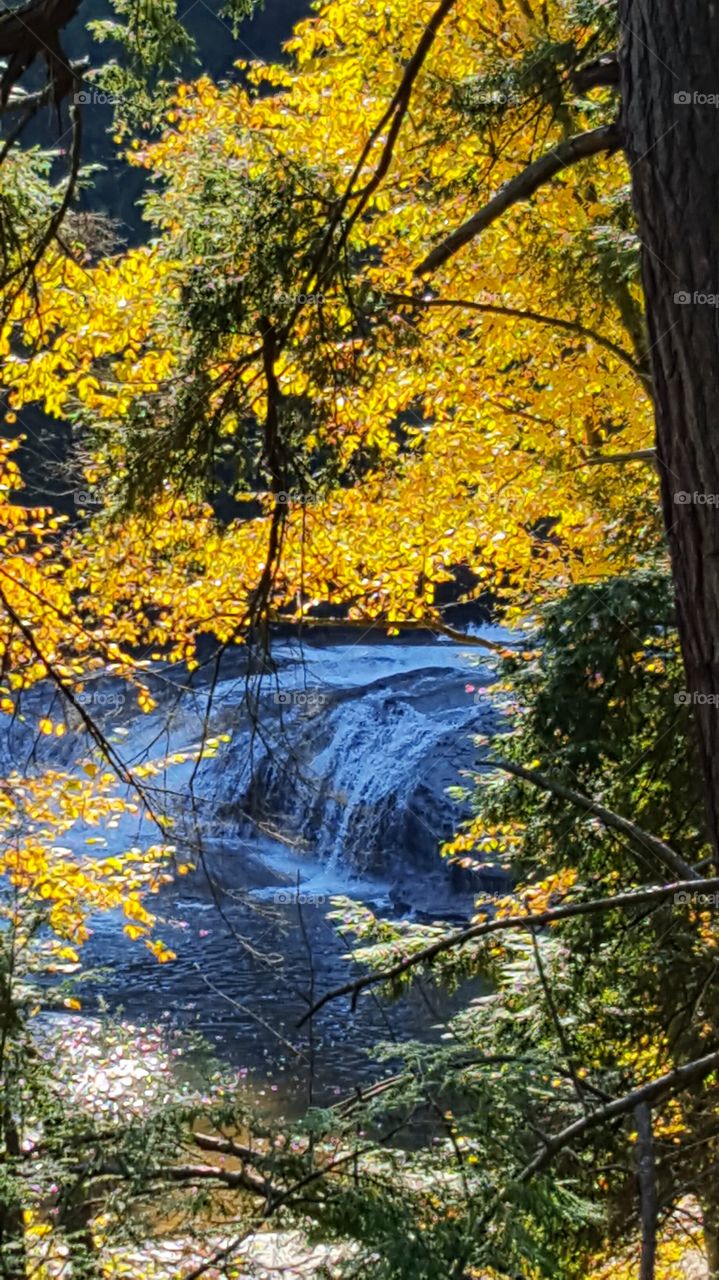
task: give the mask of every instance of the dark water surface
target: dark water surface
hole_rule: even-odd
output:
[[[125,1022],[166,1034],[189,1031],[199,1033],[219,1059],[260,1092],[276,1093],[287,1111],[299,1111],[310,1101],[324,1106],[353,1091],[355,1085],[389,1073],[391,1065],[377,1063],[372,1054],[373,1044],[441,1034],[448,1010],[447,996],[428,987],[395,1004],[374,995],[363,995],[353,1013],[347,996],[327,1004],[302,1030],[297,1025],[313,999],[364,971],[342,957],[353,947],[351,937],[325,918],[328,906],[284,904],[260,911],[223,899],[219,908],[215,901],[182,896],[167,904],[167,922],[161,929],[162,938],[176,951],[176,960],[161,966],[147,950],[123,937],[119,921],[102,920],[85,952],[85,962],[103,967],[100,982],[82,991],[83,1012],[92,1013],[99,998]]]
[[[342,899],[360,900],[382,916],[460,923],[471,914],[473,897],[466,886],[458,890],[437,851],[448,820],[444,788],[473,757],[472,733],[487,721],[486,697],[476,693],[477,659],[448,644],[405,645],[388,642],[298,650],[292,646],[277,650],[282,698],[303,698],[300,681],[323,689],[323,710],[309,715],[296,707],[278,746],[305,745],[302,776],[316,780],[309,810],[301,804],[302,839],[284,845],[259,833],[247,820],[248,798],[267,776],[261,759],[250,765],[239,697],[243,682],[230,678],[217,684],[213,714],[228,740],[194,777],[192,761],[168,771],[166,785],[173,789],[181,818],[188,787],[206,822],[193,873],[180,876],[147,903],[160,918],[157,933],[177,957],[161,966],[146,948],[123,934],[123,918],[99,917],[84,952],[84,965],[98,967],[99,982],[85,984],[79,993],[86,1016],[105,1003],[126,1022],[164,1032],[199,1032],[220,1060],[297,1110],[310,1100],[325,1104],[392,1069],[373,1060],[372,1045],[442,1035],[451,1009],[447,995],[426,983],[395,1003],[366,992],[353,1012],[348,996],[330,1002],[301,1030],[297,1025],[315,999],[364,971],[347,956],[357,945],[343,923]],[[152,715],[116,724],[117,743],[127,760],[143,755],[145,738],[164,753],[183,751],[195,738],[207,708],[198,691],[158,747],[157,730],[164,721],[161,705]],[[106,852],[154,842],[156,834],[119,822]],[[273,826],[290,821],[295,784],[289,772],[278,791]],[[268,692],[264,707],[269,716],[274,696]]]

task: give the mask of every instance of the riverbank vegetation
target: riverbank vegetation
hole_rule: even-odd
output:
[[[242,58],[228,83],[191,73],[189,39],[170,4],[116,3],[115,23],[93,24],[118,56],[98,71],[69,59],[63,28],[78,9],[37,1],[0,19],[5,144],[0,155],[0,358],[6,428],[0,475],[0,710],[34,739],[22,760],[3,761],[0,934],[0,1276],[243,1276],[253,1273],[246,1256],[269,1225],[320,1244],[312,1274],[421,1280],[719,1277],[717,914],[717,756],[716,428],[709,407],[718,354],[713,316],[691,290],[716,257],[707,193],[690,165],[675,191],[672,147],[696,156],[708,114],[684,100],[718,42],[693,1],[692,42],[670,30],[669,4],[580,0],[393,0],[355,5],[328,0],[296,27],[276,64]],[[456,781],[472,811],[443,854],[469,876],[501,863],[514,887],[501,896],[479,895],[465,927],[389,920],[349,901],[335,903],[335,923],[357,943],[344,987],[311,993],[301,1021],[311,1046],[314,1012],[333,1000],[345,1020],[359,999],[402,999],[409,983],[431,983],[435,1000],[454,995],[440,1041],[377,1045],[377,1084],[290,1123],[251,1110],[220,1066],[205,1090],[143,1085],[128,1107],[97,1108],[89,1068],[62,1057],[47,1010],[80,1011],[83,950],[94,912],[119,911],[127,936],[171,965],[152,895],[189,869],[158,776],[182,761],[156,757],[139,764],[101,728],[86,691],[110,674],[139,713],[155,709],[149,672],[161,661],[196,671],[233,645],[252,649],[255,670],[271,668],[271,632],[279,622],[309,631],[320,617],[397,636],[407,624],[462,639],[443,602],[487,604],[515,637],[492,646],[498,731],[478,748],[478,769]],[[120,163],[146,176],[144,241],[127,249],[116,227],[92,210],[93,168],[83,146],[83,120],[110,94]],[[40,409],[56,424],[74,510],[36,502],[24,417]],[[157,841],[104,857],[102,832],[130,811],[152,819]],[[26,131],[52,103],[67,145],[31,145]],[[39,56],[48,79],[25,90],[20,78]],[[197,764],[219,748],[209,736],[197,747]]]

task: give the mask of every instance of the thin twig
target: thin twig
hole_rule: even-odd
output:
[[[389,301],[403,305],[419,307],[425,309],[447,309],[454,308],[513,319],[518,319],[550,327],[582,337],[606,349],[631,370],[647,389],[650,379],[629,351],[597,331],[578,322],[538,312],[531,309],[478,302],[467,299],[414,297],[407,294],[391,293],[386,295]]]

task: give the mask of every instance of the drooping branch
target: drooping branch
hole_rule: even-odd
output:
[[[430,964],[440,955],[483,937],[508,930],[533,931],[539,928],[573,918],[615,910],[630,910],[633,906],[657,905],[679,893],[696,893],[711,892],[719,887],[719,877],[696,879],[693,871],[692,878],[588,901],[571,903],[539,913],[519,915],[497,918],[446,934],[427,946],[411,953],[390,967],[370,973],[328,991],[299,1019],[298,1027],[330,1001],[348,995],[352,997],[353,1009],[362,991],[372,986],[397,980],[416,967]]]
[[[565,169],[584,159],[603,153],[610,154],[620,149],[623,135],[615,122],[572,137],[561,142],[506,183],[486,205],[435,247],[418,267],[415,274],[421,277],[433,273],[469,242],[483,232],[515,204],[530,199],[537,191]]]
[[[0,607],[15,626],[22,636],[29,649],[39,663],[44,667],[49,679],[77,714],[89,736],[116,773],[119,779],[129,785],[133,785],[132,776],[116,751],[85,707],[78,699],[71,683],[44,654],[37,641],[30,625],[17,611],[2,588],[0,588]]]
[[[680,1093],[689,1087],[702,1081],[719,1067],[719,1052],[714,1052],[683,1065],[634,1089],[620,1098],[611,1100],[566,1127],[554,1136],[543,1135],[543,1147],[537,1154],[519,1173],[513,1181],[524,1185],[546,1168],[561,1151],[571,1146],[589,1131],[609,1124],[641,1108],[650,1107]],[[498,1191],[476,1224],[477,1231],[484,1229],[493,1217],[502,1200],[504,1193]]]
[[[518,1181],[525,1182],[548,1165],[555,1155],[591,1130],[628,1114],[643,1106],[649,1106],[681,1092],[692,1085],[697,1084],[719,1068],[719,1052],[714,1052],[679,1067],[638,1087],[622,1097],[614,1100],[569,1125],[553,1137],[546,1138],[543,1150],[521,1171]]]
[[[387,294],[388,299],[393,302],[429,309],[455,308],[509,318],[514,318],[555,328],[588,339],[607,350],[628,367],[641,381],[651,395],[651,381],[648,372],[641,367],[629,351],[597,331],[581,324],[561,317],[551,316],[529,309],[473,301],[466,299],[436,298],[416,298],[411,295],[399,294]]]
[[[491,765],[558,797],[579,808],[587,811],[598,818],[605,827],[614,830],[647,849],[673,874],[685,880],[699,879],[697,871],[669,846],[627,819],[606,808],[592,799],[537,771],[503,760],[492,760]]]

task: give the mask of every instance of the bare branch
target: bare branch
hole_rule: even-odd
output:
[[[698,879],[698,872],[669,846],[621,816],[606,808],[590,798],[538,772],[504,760],[491,760],[490,764],[564,800],[575,806],[586,810],[598,818],[605,827],[617,831],[648,850],[672,873],[685,880]]]
[[[425,276],[435,271],[506,212],[513,204],[530,199],[536,191],[565,169],[586,158],[602,153],[612,154],[622,146],[622,134],[616,123],[568,138],[542,156],[505,184],[485,206],[436,246],[418,267],[415,275]]]
[[[386,631],[389,627],[400,632],[427,631],[434,636],[441,635],[467,647],[479,647],[503,657],[512,656],[515,649],[527,647],[526,643],[521,645],[517,642],[511,641],[499,642],[461,631],[440,619],[431,617],[424,621],[419,620],[388,622],[382,618],[360,617],[350,619],[328,618],[305,616],[301,619],[304,631],[329,629],[360,630],[366,635],[376,629]],[[268,621],[279,624],[287,622],[280,614],[273,614]]]
[[[164,1182],[197,1184],[203,1181],[215,1181],[232,1189],[242,1189],[265,1199],[273,1199],[284,1194],[283,1189],[274,1187],[271,1183],[246,1169],[228,1169],[218,1165],[193,1165],[189,1164],[157,1168],[149,1175],[152,1180]]]
[[[492,641],[483,637],[467,634],[441,621],[433,621],[426,624],[428,629],[434,633],[442,635],[464,645],[481,647],[504,657],[512,656],[513,643],[505,643]]]
[[[255,1164],[261,1163],[267,1157],[261,1152],[236,1142],[233,1138],[220,1137],[192,1131],[191,1141],[202,1150],[232,1156],[243,1161]]]
[[[394,965],[365,975],[326,992],[314,1006],[304,1014],[297,1026],[302,1026],[305,1020],[329,1002],[342,996],[351,995],[353,1009],[361,991],[378,984],[394,981],[418,966],[430,964],[437,956],[480,938],[507,930],[530,931],[565,920],[606,911],[629,909],[646,904],[657,905],[678,893],[712,891],[719,888],[719,877],[704,879],[690,879],[631,891],[605,898],[571,903],[539,913],[497,918],[446,934],[427,946],[408,955]]]

